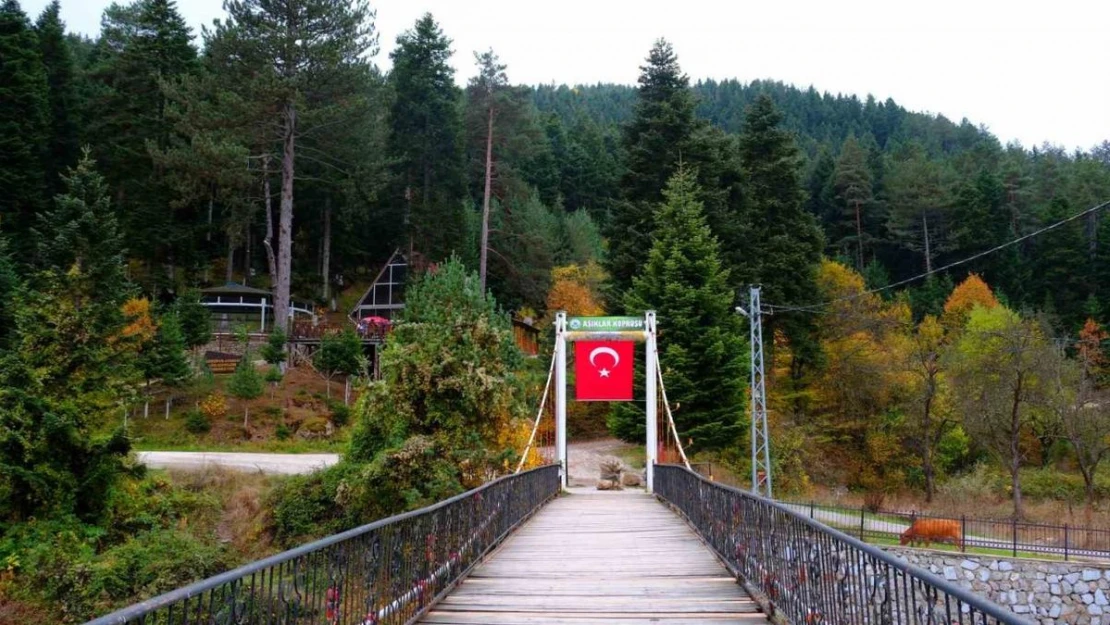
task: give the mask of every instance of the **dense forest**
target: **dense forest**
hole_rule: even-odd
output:
[[[1110,302],[1110,222],[1098,207],[1110,199],[1110,140],[1083,151],[1001,144],[984,126],[906,110],[893,101],[825,93],[770,81],[689,81],[672,46],[661,38],[647,53],[637,85],[519,86],[493,50],[474,52],[475,77],[458,85],[449,28],[426,14],[393,42],[380,41],[366,0],[230,0],[224,18],[194,33],[171,0],[136,0],[107,8],[95,39],[67,33],[56,0],[39,16],[27,16],[16,0],[0,3],[0,376],[0,588],[27,602],[66,600],[69,621],[215,571],[243,556],[183,531],[189,514],[212,521],[219,505],[148,476],[132,461],[126,415],[154,380],[180,394],[206,374],[192,356],[212,337],[195,289],[234,282],[271,290],[277,319],[284,319],[293,296],[342,313],[396,248],[438,269],[415,281],[405,312],[382,356],[382,380],[364,380],[347,457],[337,469],[283,484],[258,516],[278,546],[428,502],[476,484],[506,465],[527,429],[536,371],[512,346],[508,312],[535,319],[546,332],[554,310],[586,314],[659,312],[661,360],[680,435],[691,452],[745,474],[747,329],[734,311],[752,283],[763,288],[775,470],[782,491],[803,491],[814,483],[877,492],[916,491],[931,499],[948,480],[987,468],[1004,477],[1015,517],[1023,517],[1022,480],[1029,470],[1059,471],[1092,506],[1109,491],[1099,466],[1110,449],[1110,369],[1103,353]],[[642,415],[628,403],[605,411],[577,406],[576,418],[604,420],[614,436],[642,441]],[[259,373],[241,365],[226,388],[237,399],[263,394]],[[276,385],[285,355],[279,338],[264,352]],[[201,555],[151,572],[141,562],[165,562],[174,551]],[[384,46],[392,63],[387,73],[374,62]]]

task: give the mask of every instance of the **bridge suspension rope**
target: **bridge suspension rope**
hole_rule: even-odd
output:
[[[555,427],[553,394],[550,392],[553,384],[557,356],[553,352],[546,382],[528,441],[521,455],[514,473],[520,473],[526,466],[530,468],[556,462],[555,455]],[[552,401],[547,400],[552,397]]]
[[[674,421],[671,407],[667,397],[663,376],[663,369],[657,348],[655,352],[657,382],[659,387],[659,408],[656,412],[658,421],[657,431],[667,432],[660,439],[657,455],[657,462],[661,464],[677,464],[679,460],[687,469],[692,469],[685,452]]]

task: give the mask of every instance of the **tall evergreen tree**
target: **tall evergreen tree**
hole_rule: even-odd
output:
[[[768,96],[761,94],[747,112],[739,141],[740,157],[744,173],[744,205],[738,241],[743,241],[743,261],[733,267],[735,285],[761,284],[763,301],[771,304],[784,305],[811,303],[813,299],[815,273],[823,246],[823,236],[815,218],[804,210],[797,149],[793,135],[781,127],[782,117]],[[795,316],[781,322],[770,316],[765,336],[774,336],[773,331],[781,323],[795,344],[796,352],[801,348],[806,326],[805,320]]]
[[[114,483],[121,474],[130,443],[121,428],[105,436],[120,419],[120,409],[138,382],[133,364],[137,346],[126,330],[129,320],[121,310],[130,290],[125,279],[120,230],[108,203],[105,184],[86,155],[66,178],[67,193],[56,197],[57,208],[42,217],[45,233],[38,238],[44,264],[35,275],[36,290],[25,289],[16,300],[13,349],[0,352],[0,483],[6,488],[6,500],[0,503],[0,515],[16,520],[51,514],[75,514],[85,520],[95,521],[104,509]]]
[[[192,33],[172,0],[137,0],[134,4],[123,6],[114,4],[105,11],[98,48],[98,63],[93,76],[102,86],[90,107],[93,112],[88,133],[105,177],[109,182],[134,254],[149,263],[173,260],[175,251],[168,243],[174,240],[175,218],[168,208],[170,197],[166,185],[168,175],[157,170],[147,145],[165,149],[173,132],[172,123],[165,116],[166,100],[159,81],[170,81],[195,71],[197,52],[192,43]]]
[[[870,210],[873,197],[870,172],[866,159],[866,154],[853,134],[849,136],[841,146],[841,151],[837,159],[832,181],[840,211],[834,232],[828,233],[843,254],[853,246],[857,271],[862,271],[865,265],[864,247],[872,239],[870,229],[865,227],[865,223],[870,224]],[[845,228],[845,221],[852,225]]]
[[[48,85],[48,135],[44,166],[49,198],[63,189],[62,176],[66,169],[75,165],[80,155],[76,119],[77,97],[75,67],[64,25],[60,18],[60,0],[53,0],[44,10],[36,22],[36,29]]]
[[[45,176],[42,164],[43,146],[46,136],[48,107],[46,75],[36,35],[17,0],[4,0],[0,7],[0,102],[4,102],[0,109],[0,188],[3,192],[0,202],[0,228],[11,235],[17,235],[17,258],[25,263],[29,255],[29,238],[25,236],[34,224],[36,214],[43,205]]]
[[[719,244],[707,225],[694,172],[679,167],[664,192],[665,202],[656,210],[653,243],[646,263],[625,297],[625,308],[632,315],[655,309],[662,329],[659,346],[660,358],[669,400],[682,405],[675,413],[676,428],[682,441],[693,441],[686,451],[723,448],[737,443],[740,436],[744,371],[744,346],[737,316],[733,311],[734,295],[729,285],[728,272],[719,259]],[[619,404],[610,417],[610,429],[616,435],[630,441],[644,440],[643,410],[628,404]]]
[[[504,162],[506,144],[513,135],[519,135],[521,118],[526,116],[527,111],[522,91],[511,86],[505,73],[506,65],[500,63],[496,54],[491,50],[474,56],[479,72],[470,81],[466,90],[467,100],[466,116],[469,136],[479,140],[467,142],[472,145],[478,143],[482,147],[470,151],[481,155],[482,186],[481,225],[479,256],[479,279],[482,289],[486,287],[491,197],[494,193],[495,175],[503,187],[508,172]]]
[[[218,68],[225,72],[238,96],[271,111],[276,122],[269,124],[267,134],[258,138],[261,145],[280,146],[280,198],[273,282],[275,319],[288,319],[292,278],[294,202],[298,138],[313,130],[340,123],[342,114],[357,96],[351,89],[360,82],[356,79],[369,71],[367,56],[377,51],[373,14],[365,0],[291,0],[275,3],[268,0],[230,0],[224,5],[229,16],[205,34],[206,47]],[[250,114],[246,122],[255,123],[258,119]]]
[[[390,78],[394,94],[386,149],[392,179],[386,200],[393,213],[383,225],[403,226],[402,231],[393,231],[394,239],[434,259],[441,259],[456,251],[462,252],[466,227],[462,124],[459,107],[460,91],[454,82],[454,70],[448,63],[452,53],[448,40],[430,13],[423,15],[411,29],[397,38],[398,47],[391,54],[393,68]]]
[[[633,120],[624,128],[622,137],[626,167],[620,182],[621,198],[613,206],[607,230],[611,244],[607,260],[614,287],[620,291],[627,289],[645,261],[651,246],[653,209],[663,198],[662,193],[668,181],[682,163],[690,165],[696,173],[708,223],[730,254],[736,249],[735,203],[739,196],[739,166],[735,156],[735,147],[730,139],[695,116],[695,99],[689,87],[688,77],[680,69],[676,55],[670,43],[661,39],[654,44],[641,71]]]
[[[0,235],[0,351],[7,349],[9,341],[14,331],[15,311],[14,302],[19,284],[19,277],[8,251],[7,239]]]
[[[86,151],[76,167],[63,177],[68,192],[56,197],[53,208],[42,213],[34,230],[39,268],[60,275],[75,271],[85,282],[83,289],[91,296],[110,305],[98,308],[113,320],[119,312],[109,302],[122,303],[130,291],[130,284],[125,273],[125,260],[124,237],[116,211],[111,205],[105,180],[96,170],[90,154]]]
[[[919,145],[911,145],[892,163],[890,173],[886,180],[890,210],[888,226],[904,248],[922,255],[923,261],[921,268],[928,272],[932,270],[934,260],[941,252],[949,250],[949,242],[947,218],[950,206],[947,171],[942,164],[930,158]]]

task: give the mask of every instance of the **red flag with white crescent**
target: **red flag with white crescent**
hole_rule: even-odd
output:
[[[576,341],[575,349],[576,400],[581,401],[629,401],[633,399],[633,377],[634,341]]]

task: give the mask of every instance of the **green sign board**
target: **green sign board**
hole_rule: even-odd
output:
[[[609,317],[568,317],[567,328],[571,331],[598,332],[614,332],[644,330],[644,317],[621,317],[611,316]]]

